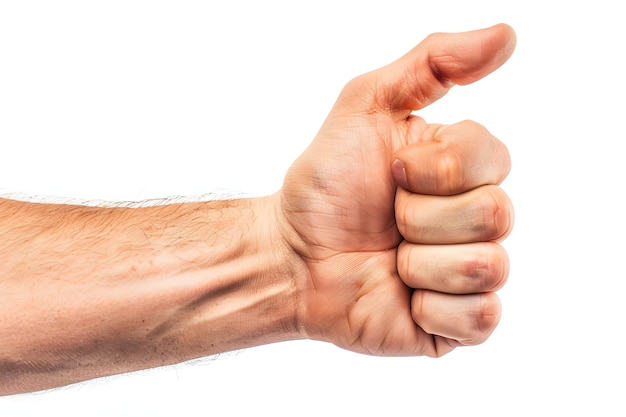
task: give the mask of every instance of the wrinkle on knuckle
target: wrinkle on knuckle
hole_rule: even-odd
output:
[[[411,279],[412,275],[412,251],[410,247],[405,243],[407,242],[403,242],[399,245],[397,259],[398,259],[397,264],[398,273],[401,279],[406,283]]]
[[[467,345],[477,345],[485,342],[495,329],[500,319],[500,304],[498,298],[492,293],[475,294],[473,300],[473,305],[465,314],[463,321],[463,325],[459,327],[459,337],[456,339]]]
[[[508,255],[502,246],[496,243],[493,243],[493,252],[490,256],[489,260],[490,270],[488,277],[488,286],[485,286],[484,291],[494,291],[503,287],[507,280],[509,271],[508,260]]]
[[[456,194],[462,191],[465,184],[462,159],[457,146],[453,144],[448,144],[441,149],[436,160],[436,166],[434,171],[436,172],[436,192],[441,195],[451,195]]]
[[[510,231],[510,215],[508,206],[501,196],[498,188],[490,187],[485,187],[481,202],[482,218],[480,224],[482,241],[495,241],[504,237]]]
[[[462,263],[461,270],[462,276],[467,277],[466,284],[463,289],[463,292],[467,293],[476,292],[482,292],[490,288],[487,281],[491,271],[491,266],[487,257],[482,254],[475,254],[467,259]]]
[[[421,235],[420,224],[416,221],[418,213],[417,212],[418,208],[414,201],[413,203],[409,195],[404,194],[397,200],[396,209],[396,223],[399,233],[410,242],[412,237],[419,236]]]
[[[496,288],[500,288],[505,285],[508,280],[510,269],[510,262],[508,254],[506,250],[501,246],[497,245],[500,251],[500,255],[498,259],[499,261],[500,272],[500,276],[496,286]]]
[[[505,284],[508,274],[508,257],[505,250],[498,243],[488,243],[485,248],[469,257],[462,263],[460,273],[467,278],[464,293],[494,291],[500,288]]]
[[[474,340],[477,343],[481,343],[486,340],[496,327],[499,322],[501,310],[500,304],[496,296],[490,293],[478,294],[478,303],[477,310],[474,316],[476,334]]]

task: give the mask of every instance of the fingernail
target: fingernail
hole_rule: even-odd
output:
[[[408,190],[409,187],[406,175],[406,170],[403,164],[399,159],[395,159],[392,165],[392,174],[397,184],[402,187]]]

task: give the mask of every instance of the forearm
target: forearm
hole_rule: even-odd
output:
[[[294,277],[299,267],[296,256],[282,244],[271,197],[262,199],[178,204],[143,208],[102,208],[24,203],[0,199],[0,394],[39,390],[101,376],[164,365],[236,349],[298,337]]]

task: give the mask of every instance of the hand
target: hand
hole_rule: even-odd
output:
[[[352,80],[345,88],[314,141],[288,171],[281,194],[281,210],[287,243],[304,259],[309,275],[297,278],[299,324],[306,337],[329,341],[350,350],[377,355],[417,355],[440,356],[460,345],[480,344],[492,333],[500,318],[500,305],[495,292],[506,282],[509,258],[498,243],[511,231],[513,212],[510,200],[498,186],[509,172],[510,162],[506,147],[480,125],[467,121],[449,126],[428,124],[413,113],[442,97],[455,84],[470,84],[500,67],[513,52],[516,37],[510,26],[498,25],[492,28],[459,34],[433,34],[405,56],[390,65]]]

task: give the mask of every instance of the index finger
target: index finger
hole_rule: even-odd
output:
[[[452,125],[439,127],[431,140],[415,142],[398,150],[393,157],[392,171],[397,184],[407,190],[415,193],[433,195],[452,195],[462,193],[484,185],[499,185],[507,176],[511,167],[510,157],[506,146],[481,125],[470,120]]]

